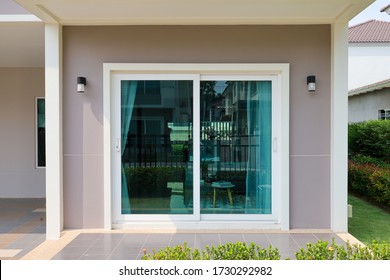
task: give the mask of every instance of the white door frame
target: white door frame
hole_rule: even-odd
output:
[[[121,132],[120,121],[121,117],[120,112],[117,108],[120,108],[121,102],[120,104],[121,80],[189,80],[194,81],[193,86],[193,92],[199,92],[199,79],[199,75],[181,74],[124,74],[114,74],[111,79],[112,85],[112,90],[111,94],[112,100],[112,108],[114,113],[112,115],[112,137],[114,140],[114,144],[111,148],[112,162],[113,181],[112,190],[112,196],[113,222],[118,224],[133,221],[159,221],[159,222],[199,220],[199,189],[193,188],[193,214],[157,214],[121,214],[121,198],[120,189],[114,186],[121,186],[121,159],[120,146],[122,145],[121,140]],[[196,186],[195,183],[200,181],[200,170],[193,168],[193,186]],[[199,106],[199,99],[194,96],[193,109],[194,114],[193,119],[195,120],[198,116],[195,109]],[[197,134],[193,134],[193,146],[195,147],[200,144],[200,136]],[[199,166],[199,158],[195,154],[197,149],[193,149],[194,157],[193,166]],[[200,125],[193,121],[193,131]],[[119,143],[119,147],[116,147],[117,143]]]
[[[284,64],[138,64],[104,63],[104,176],[104,223],[106,230],[118,226],[113,215],[115,211],[113,203],[113,187],[115,183],[113,151],[116,139],[113,123],[116,119],[113,113],[114,99],[114,92],[118,83],[114,82],[116,76],[129,75],[157,74],[160,80],[162,75],[174,74],[176,81],[180,75],[191,74],[187,77],[200,78],[200,74],[229,76],[240,75],[276,75],[277,86],[279,93],[278,104],[279,102],[278,119],[276,129],[278,137],[273,139],[273,152],[277,153],[277,166],[272,166],[279,171],[277,193],[274,193],[272,202],[278,207],[274,210],[277,215],[268,220],[264,219],[256,221],[243,221],[237,216],[235,225],[239,228],[276,228],[284,230],[289,229],[289,162],[288,158],[289,152],[289,64]],[[158,216],[148,215],[155,228],[157,222],[161,222],[161,226],[180,228],[208,228],[212,227],[219,228],[232,228],[231,219],[219,223],[215,221],[202,221],[199,216],[199,202],[193,216],[188,218],[194,222],[184,224],[180,224],[169,216],[157,215]],[[199,120],[199,110],[197,110],[199,99],[194,96],[194,120]],[[193,181],[198,183],[200,179],[200,168],[194,168]],[[199,166],[199,161],[199,149],[194,149],[194,166]],[[198,147],[200,143],[199,135],[194,132],[194,147]],[[142,214],[139,220],[143,227],[149,227]],[[199,131],[200,127],[199,121],[194,121],[194,131]],[[199,188],[194,187],[194,196],[199,198]],[[200,91],[194,89],[194,93]]]

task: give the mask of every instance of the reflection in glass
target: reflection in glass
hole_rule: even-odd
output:
[[[45,167],[46,165],[45,140],[45,99],[43,98],[38,98],[37,101],[37,166],[40,167]]]
[[[192,97],[193,81],[139,81],[122,81],[121,88],[122,175],[122,214],[193,214],[192,185],[192,147]]]
[[[271,153],[272,119],[271,81],[201,81],[200,104],[201,129],[200,133],[201,173],[200,192],[201,214],[271,214]]]

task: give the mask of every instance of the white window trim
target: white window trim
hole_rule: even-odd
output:
[[[38,169],[46,169],[46,166],[39,166],[38,163],[38,100],[42,99],[45,100],[45,97],[35,97],[34,102],[35,102],[34,107],[35,105],[35,111],[34,109],[35,117],[34,115],[35,122],[34,126],[35,132],[35,168]]]
[[[279,135],[277,139],[273,139],[273,150],[277,151],[280,186],[275,196],[279,199],[278,208],[278,219],[269,223],[265,221],[257,221],[253,222],[245,221],[241,223],[237,221],[236,228],[275,228],[283,230],[289,230],[289,64],[188,64],[155,64],[103,63],[103,84],[104,135],[104,227],[108,230],[113,227],[113,216],[112,193],[113,178],[112,169],[112,157],[111,153],[114,142],[112,134],[112,93],[112,79],[115,74],[184,74],[221,75],[225,77],[229,75],[277,75],[277,86],[280,92],[279,106],[280,110],[279,119],[276,124],[276,129]],[[192,225],[197,229],[214,227],[221,228],[225,227],[232,228],[232,224],[227,221],[219,223],[207,221],[203,222],[201,221]],[[187,222],[182,228],[189,228],[189,223]],[[164,226],[153,223],[152,227]],[[179,227],[176,222],[170,226]],[[148,228],[147,223],[142,226]],[[194,118],[198,117],[194,114]]]
[[[378,115],[378,120],[386,120],[390,119],[390,117],[388,118],[385,117],[387,116],[385,115],[390,114],[390,109],[380,109],[377,111]],[[384,119],[380,118],[380,111],[384,111]]]

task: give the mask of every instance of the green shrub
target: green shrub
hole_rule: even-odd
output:
[[[151,254],[147,254],[144,250],[143,260],[280,260],[280,255],[278,249],[271,246],[266,249],[252,243],[248,246],[246,243],[240,242],[235,243],[228,243],[217,246],[206,246],[205,250],[201,251],[189,248],[185,242],[184,245],[178,245],[174,247],[167,247],[157,252],[153,250]]]
[[[229,243],[220,245],[216,247],[212,246],[212,247],[207,246],[203,254],[204,259],[209,260],[280,260],[280,255],[278,249],[271,246],[266,249],[252,243],[248,246],[246,243],[239,242],[235,243]]]
[[[390,206],[390,169],[387,169],[381,168],[376,170],[371,174],[370,179],[371,183],[368,187],[368,191],[369,195],[379,203],[387,207]]]
[[[369,247],[372,253],[373,257],[373,259],[378,260],[390,260],[390,244],[386,242],[378,243],[377,241],[373,241]]]
[[[348,187],[350,191],[357,194],[362,195],[385,207],[390,207],[390,169],[386,164],[381,166],[371,163],[360,163],[350,160],[348,164]]]
[[[356,194],[368,196],[368,187],[370,184],[370,176],[374,171],[376,167],[375,165],[367,163],[365,164],[357,163],[349,159],[348,164],[348,189]]]
[[[358,154],[357,154],[350,157],[350,160],[356,163],[363,164],[372,164],[376,165],[380,167],[390,168],[390,163],[387,162],[381,159],[376,158],[369,156]]]
[[[325,241],[320,240],[316,244],[308,243],[306,249],[302,248],[297,252],[295,254],[297,260],[389,260],[390,256],[390,244],[384,242],[380,244],[374,241],[370,245],[366,246],[362,246],[358,244],[351,245],[348,241],[345,246],[336,244],[334,239],[331,244]]]
[[[348,133],[349,155],[351,156],[359,154],[372,157],[381,159],[385,161],[390,162],[390,120],[374,120],[370,121],[349,124],[348,129]]]
[[[131,197],[149,197],[153,196],[158,197],[166,197],[170,195],[170,191],[167,187],[167,182],[184,182],[185,176],[185,167],[128,167],[124,169],[124,170],[129,188],[129,190]]]
[[[171,145],[172,151],[172,155],[180,155],[182,156],[184,152],[184,144],[173,144]]]
[[[148,254],[145,249],[144,251],[144,256],[142,256],[142,260],[201,260],[201,254],[198,249],[193,249],[188,247],[186,243],[183,244],[185,245],[178,245],[174,247],[169,247],[169,246],[164,249],[160,250],[157,253],[154,249],[151,254]]]
[[[172,247],[167,247],[156,252],[154,249],[150,255],[145,250],[142,260],[280,260],[279,249],[271,246],[267,249],[251,243],[250,245],[240,242],[235,243],[228,243],[220,245],[216,247],[210,247],[206,246],[206,249],[202,251],[188,247],[186,243]],[[363,246],[356,244],[337,245],[333,239],[332,243],[320,240],[316,244],[308,243],[306,248],[302,248],[294,254],[297,260],[390,260],[390,244],[385,242],[381,243],[374,241],[369,246]]]

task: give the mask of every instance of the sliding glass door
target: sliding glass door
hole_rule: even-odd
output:
[[[219,80],[200,81],[200,106],[201,140],[200,144],[201,194],[201,214],[271,214],[272,204],[271,191],[272,187],[271,178],[271,151],[272,123],[272,81]]]
[[[116,220],[196,220],[257,219],[273,213],[273,156],[272,152],[273,122],[273,78],[261,76],[224,76],[210,75],[119,74],[114,77],[114,93],[115,123],[113,132],[115,145],[114,152],[114,204]]]
[[[193,148],[192,140],[193,134],[193,115],[192,111],[193,99],[193,80],[172,80],[162,79],[156,80],[146,77],[147,79],[134,79],[130,80],[124,79],[120,81],[120,147],[121,205],[120,214],[167,214],[174,215],[193,214],[192,154]]]

